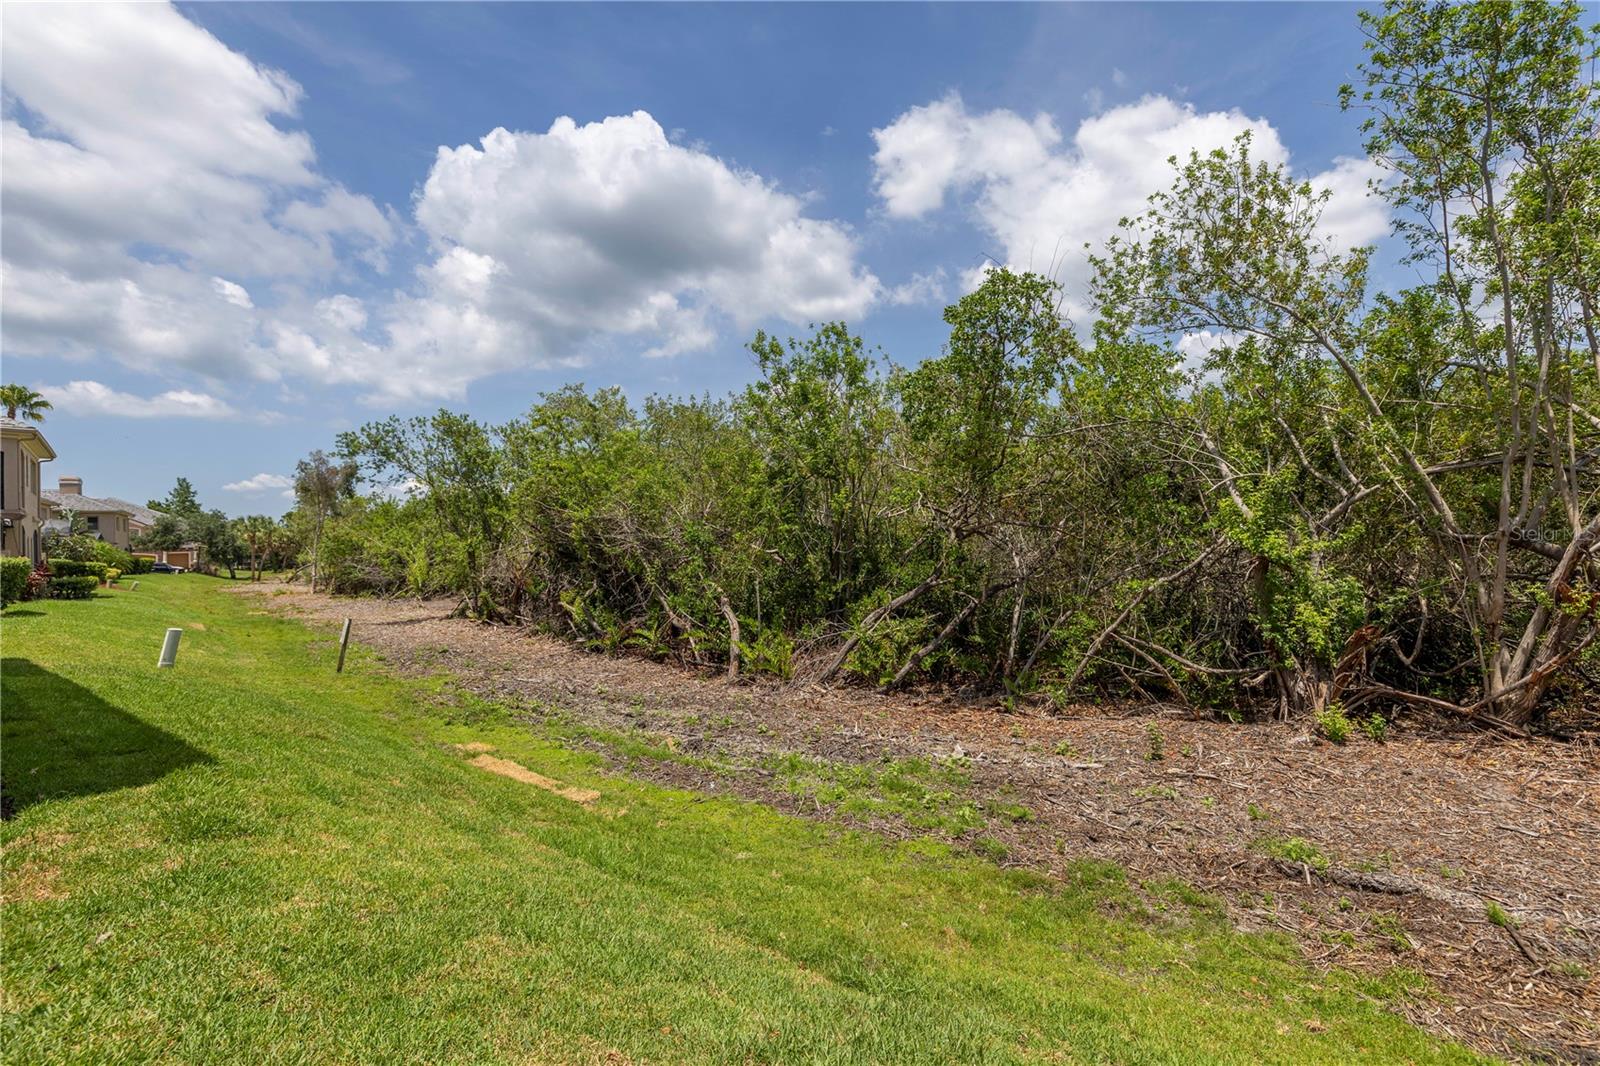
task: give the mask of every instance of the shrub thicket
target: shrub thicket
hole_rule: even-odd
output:
[[[91,576],[98,582],[105,580],[109,568],[105,563],[97,561],[83,561],[71,559],[56,559],[52,558],[49,567],[54,577],[68,577]]]
[[[28,585],[28,577],[32,569],[32,562],[25,557],[0,557],[0,604],[11,604],[21,600],[26,596]]]
[[[1323,730],[1342,738],[1381,705],[1413,704],[1515,728],[1600,668],[1600,364],[1592,347],[1600,326],[1600,153],[1594,150],[1600,100],[1585,67],[1596,46],[1577,5],[1398,5],[1360,17],[1373,47],[1346,104],[1370,114],[1368,149],[1421,281],[1379,290],[1367,251],[1333,243],[1323,220],[1326,197],[1256,155],[1250,140],[1175,162],[1174,182],[1093,257],[1085,323],[1065,321],[1063,292],[1047,278],[997,269],[944,312],[949,340],[910,369],[887,363],[839,322],[790,343],[755,335],[756,383],[728,398],[650,398],[635,407],[617,390],[560,389],[503,426],[452,413],[376,422],[339,437],[339,455],[389,491],[351,500],[346,467],[314,455],[296,483],[314,573],[336,591],[459,595],[466,614],[551,626],[593,647],[823,679],[843,674],[890,688],[925,679],[1018,696],[1090,689],[1198,705],[1325,717]]]
[[[93,596],[100,583],[99,578],[90,574],[80,576],[55,576],[50,578],[48,584],[48,596],[60,599],[86,599]]]

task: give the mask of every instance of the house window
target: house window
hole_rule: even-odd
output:
[[[98,533],[99,529],[99,516],[95,515],[90,515],[85,520],[87,529],[92,533]]]

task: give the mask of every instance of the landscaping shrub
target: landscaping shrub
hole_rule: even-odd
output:
[[[130,561],[127,567],[122,568],[124,574],[135,575],[147,574],[152,572],[153,560],[139,556],[130,556]]]
[[[105,580],[108,585],[115,584],[118,579],[122,574],[121,570],[115,567],[111,567],[107,569]]]
[[[103,563],[109,568],[114,568],[123,573],[129,572],[133,565],[133,558],[132,554],[104,541],[96,541],[93,553],[93,560]]]
[[[53,564],[59,560],[86,561],[97,561],[99,546],[103,543],[97,538],[82,534],[64,536],[57,534],[47,534],[45,542],[45,552]]]
[[[8,604],[17,602],[26,596],[29,575],[32,569],[32,564],[28,559],[20,557],[0,557],[0,604]]]
[[[94,561],[83,561],[71,559],[51,559],[50,564],[50,572],[56,578],[89,576],[94,578],[97,583],[105,579],[108,569],[105,563]]]
[[[58,576],[50,578],[48,586],[48,593],[52,598],[65,599],[85,599],[91,597],[99,585],[99,578],[93,575],[83,575],[79,576]]]
[[[48,573],[41,564],[35,567],[28,573],[26,590],[21,599],[26,600],[39,599],[45,595],[48,583]]]

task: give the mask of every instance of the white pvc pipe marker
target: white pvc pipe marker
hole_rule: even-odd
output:
[[[159,668],[170,668],[174,667],[180,639],[183,631],[181,628],[167,628],[158,664]]]

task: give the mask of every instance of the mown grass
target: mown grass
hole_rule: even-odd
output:
[[[1114,868],[1083,864],[1065,882],[1006,872],[927,840],[896,845],[779,815],[757,805],[659,788],[606,773],[596,759],[491,713],[453,714],[436,699],[438,685],[392,677],[358,648],[337,676],[331,634],[263,614],[258,600],[224,594],[220,582],[190,575],[143,578],[139,591],[11,608],[3,619],[3,783],[14,814],[0,833],[4,848],[4,1043],[8,1062],[568,1062],[625,1060],[667,1062],[1468,1062],[1474,1057],[1406,1025],[1382,1003],[1407,985],[1310,974],[1282,940],[1234,934],[1202,900],[1172,917],[1147,914]],[[474,767],[451,744],[482,741],[542,774],[602,791],[591,809]],[[176,671],[154,668],[165,626],[187,627]]]

